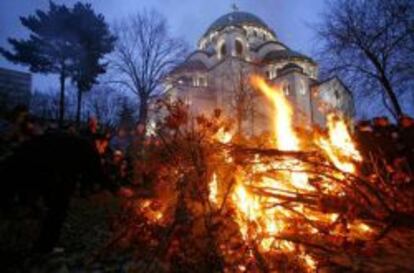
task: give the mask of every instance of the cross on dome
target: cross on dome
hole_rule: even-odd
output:
[[[234,2],[231,7],[234,12],[239,11],[239,8]]]

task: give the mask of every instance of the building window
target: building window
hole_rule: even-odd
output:
[[[341,105],[342,101],[341,100],[341,95],[339,90],[335,89],[334,92],[335,100],[334,104],[336,105],[334,106],[338,106]]]
[[[236,54],[237,56],[241,56],[243,53],[243,47],[242,43],[238,40],[236,40],[235,43]]]
[[[284,84],[283,87],[283,91],[286,96],[289,96],[290,94],[290,85],[288,84]]]
[[[207,79],[204,77],[200,77],[199,80],[199,86],[204,87],[208,86],[207,85]]]
[[[303,79],[299,81],[301,82],[300,83],[299,85],[300,89],[299,91],[301,95],[306,95],[306,91],[307,91],[306,85]]]
[[[227,50],[225,42],[223,45],[222,43],[220,50],[220,54],[222,58],[227,55]]]
[[[336,100],[339,100],[340,99],[340,95],[338,90],[336,89],[335,88],[334,93]]]

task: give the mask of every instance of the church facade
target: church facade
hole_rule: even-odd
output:
[[[256,135],[270,130],[272,110],[270,102],[259,91],[254,89],[250,83],[250,75],[260,75],[270,82],[281,86],[285,95],[294,107],[294,120],[295,126],[306,128],[316,124],[325,127],[326,114],[333,110],[341,112],[347,117],[351,117],[355,114],[352,94],[340,80],[336,77],[321,81],[318,77],[318,64],[311,58],[293,50],[278,40],[276,33],[264,22],[253,14],[236,10],[218,18],[207,30],[198,42],[197,50],[190,54],[184,63],[178,66],[171,72],[166,81],[166,87],[172,98],[179,98],[189,105],[191,115],[207,114],[218,108],[222,110],[226,116],[234,120],[236,129],[241,131],[248,135]]]

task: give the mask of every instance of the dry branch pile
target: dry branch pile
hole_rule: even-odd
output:
[[[414,253],[414,221],[413,176],[408,165],[398,170],[399,176],[383,170],[389,165],[384,159],[379,163],[377,154],[369,149],[358,154],[361,158],[356,157],[332,144],[329,134],[318,133],[303,140],[306,150],[284,150],[274,144],[272,138],[259,138],[247,140],[239,136],[231,136],[229,123],[223,121],[219,110],[209,117],[199,117],[190,123],[183,103],[166,104],[169,114],[158,130],[157,141],[147,146],[146,158],[141,160],[138,175],[146,181],[146,190],[127,191],[124,207],[125,212],[116,223],[122,230],[114,242],[124,249],[133,249],[137,263],[130,268],[132,272],[409,272],[414,265],[410,258]],[[332,123],[338,125],[339,119],[332,117]]]

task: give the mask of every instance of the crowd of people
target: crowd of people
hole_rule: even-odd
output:
[[[35,118],[28,111],[26,107],[18,107],[6,118],[0,119],[0,160],[13,153],[13,150],[21,144],[37,136],[52,133],[62,133],[86,139],[95,147],[100,156],[105,172],[112,183],[114,187],[130,184],[132,179],[132,163],[136,154],[134,151],[138,150],[139,141],[141,141],[144,130],[142,125],[138,125],[134,128],[123,126],[115,128],[111,128],[100,125],[98,121],[95,117],[90,117],[86,123],[79,126],[72,124],[68,124],[60,129],[56,121],[47,121]],[[151,137],[145,141],[152,141]]]
[[[387,117],[377,117],[371,120],[361,121],[355,126],[355,135],[360,151],[364,154],[364,158],[368,161],[374,161],[381,171],[391,177],[391,181],[400,184],[411,184],[414,176],[414,119],[408,116],[403,116],[399,118],[397,123],[391,123]]]
[[[77,126],[73,123],[69,123],[63,128],[59,128],[58,122],[41,120],[31,116],[27,108],[22,106],[16,108],[5,118],[0,118],[0,160],[13,152],[14,147],[37,136],[49,133],[60,132],[87,139],[96,149],[100,156],[107,175],[116,187],[131,183],[133,179],[132,172],[133,168],[132,163],[137,153],[138,142],[142,140],[144,130],[143,126],[138,124],[134,128],[122,126],[111,128],[101,126],[96,118],[92,117],[83,126]],[[390,122],[387,117],[379,117],[365,121],[360,121],[356,124],[354,132],[361,150],[368,156],[373,154],[387,162],[389,166],[396,166],[396,168],[412,168],[414,164],[414,119],[404,115],[395,123]],[[146,142],[154,142],[156,139],[146,138]]]

